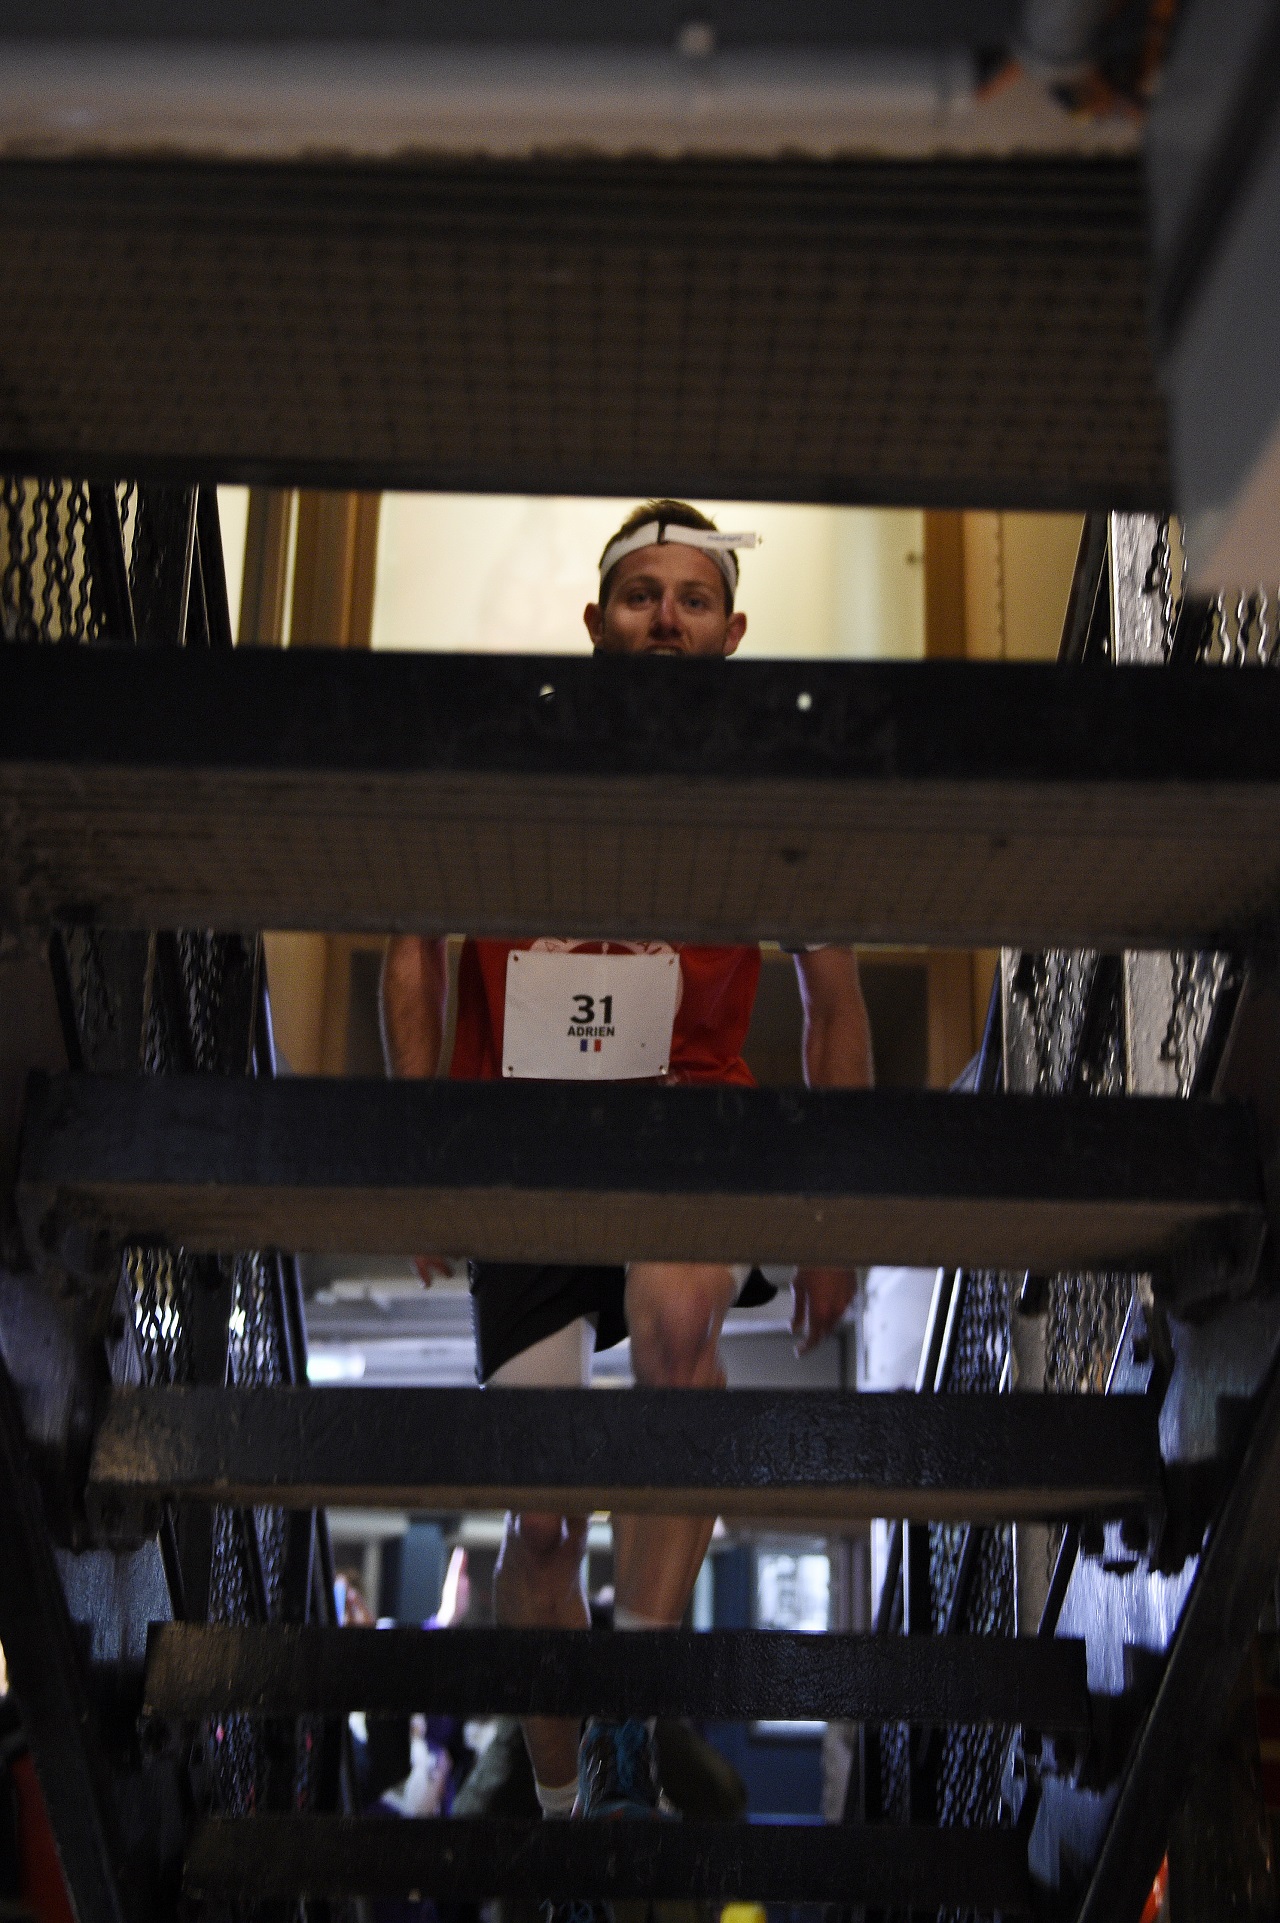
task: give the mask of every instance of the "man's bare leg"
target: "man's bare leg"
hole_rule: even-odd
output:
[[[533,1513],[507,1517],[503,1543],[495,1575],[495,1613],[499,1624],[584,1629],[591,1625],[582,1576],[588,1519]],[[522,1725],[536,1779],[548,1791],[576,1783],[580,1725],[577,1720],[561,1718],[525,1718]]]
[[[507,1516],[502,1548],[495,1573],[495,1614],[499,1623],[511,1626],[589,1628],[589,1613],[582,1580],[588,1518],[531,1513]],[[505,1387],[549,1390],[588,1382],[595,1335],[588,1323],[579,1319],[538,1342],[494,1371],[488,1385],[496,1392]],[[540,1801],[549,1792],[567,1815],[576,1786],[579,1722],[568,1718],[523,1719],[525,1739],[540,1790]],[[547,1421],[554,1422],[556,1403],[548,1394]]]
[[[642,1386],[711,1388],[724,1387],[725,1377],[719,1353],[719,1339],[725,1314],[735,1299],[738,1285],[730,1267],[710,1264],[632,1263],[627,1270],[626,1305],[634,1375]],[[685,1516],[655,1516],[614,1513],[615,1606],[649,1623],[675,1626],[682,1618],[710,1541],[715,1519]]]
[[[725,1378],[717,1347],[724,1316],[735,1297],[737,1282],[728,1266],[643,1263],[629,1266],[625,1305],[636,1378],[644,1386],[723,1387]],[[529,1514],[508,1518],[495,1579],[496,1620],[512,1626],[588,1628],[590,1617],[581,1574],[588,1519]],[[681,1620],[715,1525],[712,1518],[615,1515],[615,1600],[625,1612],[656,1624],[676,1624]],[[529,1718],[522,1725],[536,1777],[545,1790],[558,1789],[576,1780],[579,1724],[571,1719]]]

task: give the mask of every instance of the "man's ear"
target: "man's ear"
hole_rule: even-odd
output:
[[[594,648],[599,647],[602,641],[604,620],[603,611],[598,604],[588,603],[584,610],[584,623]]]
[[[747,615],[743,612],[735,612],[729,619],[726,625],[724,655],[727,657],[736,651],[745,633],[747,626]]]

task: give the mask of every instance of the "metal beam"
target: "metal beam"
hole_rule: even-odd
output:
[[[1018,1914],[1030,1906],[1025,1843],[1014,1831],[669,1822],[524,1824],[472,1819],[422,1819],[391,1822],[257,1815],[247,1820],[206,1820],[195,1833],[187,1858],[186,1887],[206,1895],[288,1899],[300,1895],[428,1896],[438,1901],[467,1902],[499,1896],[555,1900],[572,1897],[664,1900],[867,1903],[924,1910],[951,1907]]]
[[[113,1390],[93,1447],[89,1491],[103,1521],[161,1497],[304,1507],[335,1505],[461,1510],[504,1506],[579,1511],[616,1506],[637,1512],[979,1521],[1126,1512],[1160,1502],[1162,1485],[1156,1414],[1143,1398],[869,1395],[828,1392],[641,1390],[606,1396],[589,1391],[504,1390],[212,1389]]]
[[[317,153],[356,160],[412,154],[532,158],[541,152],[776,157],[784,140],[789,155],[888,151],[900,156],[1007,151],[1008,117],[996,106],[980,111],[978,85],[1014,41],[1022,0],[905,0],[889,12],[868,0],[806,0],[786,9],[740,0],[691,27],[678,0],[596,8],[577,0],[544,11],[509,0],[456,0],[424,10],[400,0],[355,15],[330,0],[308,7],[286,0],[264,5],[102,0],[85,7],[52,5],[36,19],[7,0],[0,7],[0,150],[43,155],[298,160]],[[1027,87],[1017,123],[1033,149],[1096,151],[1101,144]]]
[[[1272,918],[1280,901],[1280,682],[1273,676],[973,663],[843,664],[356,654],[318,650],[173,653],[19,649],[7,663],[0,719],[0,922],[156,926],[403,928],[423,932],[643,936],[715,941],[757,938],[1126,946],[1219,945]]]
[[[439,43],[505,48],[521,45],[673,45],[688,15],[678,0],[560,0],[553,14],[530,9],[518,0],[450,0],[425,12],[410,0],[388,0],[375,16],[357,15],[337,0],[100,0],[51,0],[36,20],[17,0],[0,3],[0,41],[71,46],[87,43],[293,45],[313,43],[417,45]],[[988,50],[1012,41],[1023,10],[1021,0],[902,0],[888,18],[876,0],[799,0],[782,14],[769,0],[739,0],[718,22],[717,45],[761,45],[973,47]]]
[[[429,1247],[494,1260],[746,1259],[826,1263],[892,1261],[1038,1269],[1172,1266],[1215,1259],[1229,1269],[1256,1247],[1264,1223],[1261,1168],[1250,1112],[1242,1106],[886,1091],[791,1091],[531,1082],[475,1083],[60,1076],[32,1078],[18,1184],[32,1250],[55,1248],[68,1229],[83,1243],[83,1228],[225,1252],[266,1245],[306,1251],[408,1253]]]
[[[236,1627],[153,1624],[148,1641],[143,1707],[155,1714],[191,1721],[235,1710],[261,1716],[404,1714],[405,1706],[452,1715],[662,1715],[729,1720],[774,1717],[996,1725],[1015,1723],[1038,1730],[1086,1730],[1089,1714],[1083,1642],[976,1637],[894,1639],[870,1635],[809,1635],[745,1631],[645,1631],[622,1638],[583,1632],[482,1627],[430,1632],[417,1628]]]

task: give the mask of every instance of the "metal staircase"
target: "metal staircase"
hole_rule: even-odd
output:
[[[1167,527],[1136,516],[1089,528],[1059,668],[690,666],[638,680],[628,662],[417,661],[233,653],[212,504],[198,491],[9,482],[0,501],[5,637],[0,663],[0,994],[7,1062],[31,1068],[0,1270],[0,1632],[80,1923],[143,1923],[177,1914],[338,1919],[369,1898],[592,1897],[830,1904],[843,1913],[1136,1919],[1193,1781],[1196,1744],[1222,1718],[1280,1556],[1280,1317],[1271,1246],[1280,1020],[1271,962],[1280,881],[1280,693],[1261,617],[1169,598],[1133,643],[1125,566],[1156,570]],[[235,931],[267,922],[335,929],[416,927],[952,942],[1007,941],[974,1090],[941,1096],[276,1081],[261,943]],[[563,1392],[548,1423],[536,1393],[311,1389],[294,1251],[454,1246],[495,1257],[727,1256],[748,1227],[762,1257],[940,1264],[917,1394]],[[325,1505],[503,1506],[514,1497],[739,1516],[898,1518],[876,1633],[859,1636],[337,1630]],[[374,1823],[356,1813],[345,1716],[401,1709],[841,1717],[862,1725],[861,1757],[843,1824],[594,1826],[463,1819]]]

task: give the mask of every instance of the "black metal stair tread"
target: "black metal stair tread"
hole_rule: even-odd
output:
[[[1280,892],[1280,688],[1274,677],[1080,670],[1022,664],[731,663],[250,651],[160,652],[12,649],[0,719],[0,922],[178,927],[362,928],[718,940],[919,941],[939,945],[1208,946],[1273,918]]]
[[[1084,1643],[1035,1638],[826,1636],[731,1630],[640,1632],[621,1638],[605,1633],[480,1627],[451,1630],[153,1624],[148,1639],[143,1705],[154,1714],[194,1719],[231,1711],[275,1716],[403,1713],[405,1706],[443,1714],[685,1715],[724,1720],[782,1717],[1024,1726],[1036,1729],[1085,1730],[1089,1717]]]
[[[905,1261],[1035,1269],[1151,1267],[1216,1239],[1224,1261],[1252,1245],[1264,1218],[1255,1124],[1244,1106],[948,1094],[920,1091],[809,1091],[516,1082],[468,1083],[214,1077],[33,1077],[25,1126],[18,1194],[34,1248],[56,1246],[60,1221],[222,1251],[259,1247],[387,1253],[433,1248],[496,1259],[600,1261],[652,1258],[834,1262]]]
[[[1141,156],[878,157],[731,159],[389,155],[380,163],[309,151],[251,162],[171,152],[124,108],[143,159],[120,158],[91,59],[119,75],[120,34],[173,10],[102,5],[60,14],[94,110],[93,125],[52,123],[56,158],[10,159],[0,180],[5,259],[24,260],[38,244],[41,270],[10,287],[24,349],[8,363],[6,472],[203,474],[271,485],[635,497],[672,490],[692,498],[918,502],[1078,511],[1085,503],[1167,504],[1171,494],[1164,414],[1145,323],[1149,271]],[[333,9],[336,35],[380,40],[395,13],[468,39],[455,8]],[[913,6],[949,49],[967,44],[954,7]],[[977,44],[1003,46],[1016,9],[987,0]],[[480,39],[535,18],[540,9],[485,7]],[[224,9],[197,5],[175,17],[212,36],[223,31]],[[220,115],[216,143],[244,135],[258,153],[251,121]],[[751,298],[724,301],[743,260],[751,261]],[[281,8],[308,35],[322,34],[314,9]],[[375,71],[403,84],[389,40]],[[330,123],[301,149],[343,144]],[[387,125],[379,108],[360,108],[362,131]],[[654,9],[668,48],[676,13]],[[842,23],[848,10],[815,8],[808,15]],[[16,35],[32,18],[10,5]],[[271,69],[254,58],[255,90]]]
[[[93,1445],[89,1494],[105,1521],[165,1497],[238,1504],[390,1506],[450,1511],[512,1506],[575,1511],[616,1506],[643,1512],[978,1521],[1125,1513],[1160,1503],[1163,1482],[1156,1410],[1142,1397],[850,1394],[836,1391],[582,1390],[504,1390],[500,1396],[468,1390],[173,1387],[112,1390]]]
[[[255,1899],[361,1895],[391,1897],[417,1893],[441,1901],[475,1901],[503,1895],[531,1900],[570,1897],[859,1903],[1022,1913],[1030,1904],[1025,1841],[1013,1831],[888,1826],[715,1824],[700,1822],[539,1822],[531,1824],[475,1819],[372,1820],[335,1817],[261,1815],[242,1819],[208,1819],[196,1828],[186,1859],[186,1888],[211,1896],[254,1895]]]

